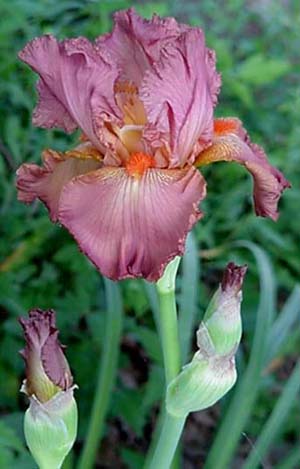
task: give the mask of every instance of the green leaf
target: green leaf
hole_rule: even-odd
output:
[[[249,249],[255,257],[259,271],[260,287],[260,296],[256,319],[255,331],[248,365],[246,371],[239,381],[234,394],[229,404],[225,415],[223,419],[204,467],[210,469],[218,467],[218,469],[227,469],[238,443],[243,430],[252,412],[258,394],[261,374],[265,360],[266,350],[266,344],[265,337],[269,332],[274,314],[275,284],[274,276],[272,266],[270,261],[263,249],[253,243],[242,241],[232,244],[236,247],[243,247]]]
[[[242,62],[239,67],[237,73],[240,80],[248,83],[254,85],[264,85],[268,84],[281,77],[285,75],[290,71],[291,67],[290,63],[285,60],[281,59],[275,59],[267,57],[260,53],[258,53],[251,56]]]
[[[294,448],[283,462],[278,464],[275,469],[294,469],[298,467],[299,467],[300,457],[300,446],[298,446]]]
[[[287,300],[281,311],[281,312],[272,326],[268,337],[267,354],[266,360],[267,364],[277,355],[285,341],[289,338],[289,336],[293,331],[293,327],[299,324],[300,318],[300,286],[296,285],[293,291]]]
[[[6,424],[4,422],[0,421],[0,447],[6,447],[6,448],[21,452],[26,450],[23,444],[23,443],[16,434],[15,431]]]
[[[262,429],[247,460],[246,464],[243,465],[243,469],[256,469],[267,453],[270,446],[275,439],[283,430],[285,421],[291,411],[292,408],[296,407],[296,404],[299,399],[297,398],[300,388],[300,362],[294,367],[294,370],[284,388],[271,414]]]
[[[158,336],[156,332],[148,328],[144,327],[140,327],[136,330],[137,336],[136,334],[136,339],[141,342],[149,358],[158,363],[162,364],[162,355],[161,348]]]
[[[122,448],[121,452],[122,458],[125,464],[127,464],[128,468],[131,469],[139,469],[143,467],[144,459],[144,455],[142,454],[127,448]]]
[[[200,257],[198,251],[198,246],[192,232],[188,235],[185,253],[182,263],[181,290],[179,297],[179,317],[178,324],[181,349],[181,356],[182,362],[184,365],[189,357],[191,346],[191,341],[196,319],[197,307],[199,293]]]

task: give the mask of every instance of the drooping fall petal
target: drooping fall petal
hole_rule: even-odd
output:
[[[284,189],[290,187],[290,185],[281,172],[269,164],[267,157],[263,149],[259,146],[251,142],[248,135],[242,126],[240,120],[233,118],[217,119],[215,122],[215,134],[212,145],[208,148],[201,152],[196,161],[196,165],[200,166],[220,161],[233,161],[241,164],[247,168],[252,175],[254,182],[254,201],[256,214],[262,216],[269,217],[275,221],[278,217],[278,213],[277,208],[279,199]]]
[[[194,168],[179,170],[169,170],[149,169],[139,178],[129,176],[125,168],[104,168],[87,175],[76,178],[66,185],[60,200],[59,220],[74,236],[83,252],[88,256],[104,275],[114,280],[131,277],[143,277],[151,281],[157,280],[161,275],[165,265],[175,256],[183,253],[186,235],[201,215],[198,209],[198,203],[205,197],[205,183],[199,172]]]
[[[59,43],[53,36],[46,35],[31,41],[20,53],[19,57],[41,76],[38,84],[39,100],[33,116],[33,121],[35,125],[46,128],[61,127],[67,132],[72,132],[79,126],[95,146],[102,150],[103,148],[94,129],[94,121],[100,119],[103,113],[114,116],[118,115],[118,109],[115,103],[113,91],[114,83],[119,73],[114,63],[110,62],[105,53],[97,48],[85,38],[70,39]]]
[[[201,30],[190,28],[175,40],[166,48],[162,50],[160,60],[153,65],[151,70],[147,72],[142,83],[140,95],[145,106],[149,122],[159,130],[169,135],[171,153],[170,162],[170,167],[184,166],[187,162],[193,163],[195,156],[192,149],[201,138],[202,149],[210,142],[213,134],[213,100],[210,89],[204,36]]]
[[[57,221],[58,207],[59,200],[63,186],[74,177],[99,168],[101,164],[94,159],[85,159],[66,157],[63,153],[59,153],[51,150],[46,150],[43,154],[44,165],[41,167],[35,164],[23,164],[17,171],[17,179],[18,199],[23,202],[27,203],[31,203],[37,198],[43,201],[49,210],[52,221]]]
[[[29,312],[29,318],[20,318],[20,322],[24,330],[26,346],[21,352],[26,364],[26,383],[25,388],[26,392],[29,396],[34,395],[41,402],[45,402],[51,399],[55,394],[61,390],[66,390],[71,387],[73,380],[67,361],[64,355],[62,347],[58,340],[58,330],[56,329],[55,314],[53,310],[44,311],[36,309]]]

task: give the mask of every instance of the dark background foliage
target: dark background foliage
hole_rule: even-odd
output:
[[[77,393],[80,412],[79,435],[75,455],[79,452],[85,433],[96,377],[98,358],[101,353],[104,311],[106,307],[103,280],[78,249],[72,239],[61,227],[52,225],[41,203],[26,207],[16,201],[15,170],[24,161],[39,161],[42,148],[49,147],[64,150],[75,142],[76,136],[68,137],[58,131],[46,131],[32,127],[31,114],[36,98],[34,86],[37,77],[17,59],[17,52],[33,37],[50,32],[59,37],[85,35],[91,39],[110,29],[112,11],[134,5],[141,14],[148,17],[155,11],[204,28],[209,46],[216,49],[223,84],[217,116],[237,116],[243,120],[254,141],[263,144],[273,164],[279,167],[292,183],[293,188],[285,193],[280,205],[281,215],[278,223],[255,217],[251,201],[252,182],[245,170],[234,164],[215,164],[203,170],[208,182],[208,196],[203,205],[205,216],[193,232],[196,243],[195,255],[201,271],[194,281],[198,322],[228,260],[249,264],[243,303],[244,336],[239,356],[240,380],[248,376],[246,365],[251,360],[253,370],[260,360],[259,343],[253,339],[256,318],[263,334],[266,327],[264,340],[272,349],[262,371],[255,372],[239,394],[232,393],[213,409],[191,416],[185,433],[184,468],[200,468],[228,408],[233,422],[243,417],[245,405],[252,409],[240,432],[229,427],[222,442],[228,449],[237,431],[237,438],[227,462],[219,455],[219,467],[239,467],[257,451],[259,460],[245,467],[270,467],[287,468],[300,467],[299,438],[299,379],[292,376],[293,367],[299,356],[300,336],[300,294],[297,285],[300,276],[299,213],[300,188],[300,87],[299,83],[300,43],[299,31],[300,13],[299,1],[245,1],[239,0],[156,2],[49,0],[0,0],[0,155],[0,315],[0,467],[31,468],[33,463],[25,450],[21,427],[26,401],[18,392],[25,371],[18,351],[22,346],[21,331],[16,318],[34,307],[57,309],[62,342],[68,344],[68,357],[80,388]],[[146,289],[142,281],[124,281],[121,285],[126,316],[117,385],[113,394],[104,440],[99,450],[96,467],[122,467],[139,468],[149,441],[158,402],[163,391],[163,377],[160,347],[154,327]],[[194,260],[188,260],[186,272],[179,277],[178,288],[183,295],[190,262]],[[273,328],[265,321],[274,304]],[[273,422],[266,427],[273,408],[278,410]],[[252,241],[254,245],[237,245],[240,240]],[[237,403],[235,411],[229,405],[233,396]],[[245,400],[255,394],[255,403]],[[284,391],[282,402],[277,401]]]

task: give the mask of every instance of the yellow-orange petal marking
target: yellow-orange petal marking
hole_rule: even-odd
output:
[[[126,164],[126,169],[129,175],[136,178],[141,178],[146,171],[151,168],[155,168],[155,160],[153,156],[147,154],[141,153],[133,153],[130,157]]]
[[[139,98],[138,89],[134,83],[127,81],[117,82],[114,87],[115,97],[117,103],[123,114],[124,125],[145,125],[147,121],[147,118],[143,103]]]

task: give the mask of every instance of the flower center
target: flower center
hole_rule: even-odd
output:
[[[130,157],[125,166],[127,171],[130,176],[140,179],[146,171],[150,168],[154,168],[155,166],[155,161],[154,157],[143,153],[133,153]]]

